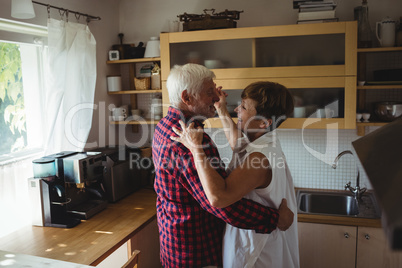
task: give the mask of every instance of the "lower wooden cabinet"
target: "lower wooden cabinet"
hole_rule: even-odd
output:
[[[356,242],[357,231],[356,227],[336,225],[318,224],[298,222],[300,265],[301,268],[313,268],[317,267],[336,268],[355,268]]]
[[[141,228],[139,228],[135,234],[128,241],[115,251],[99,264],[95,267],[100,268],[111,268],[122,267],[123,263],[124,265],[131,255],[134,250],[140,250],[139,263],[138,267],[151,268],[162,268],[160,261],[159,251],[160,253],[159,244],[159,235],[158,231],[157,222],[154,218],[153,220]]]
[[[389,245],[383,230],[380,228],[358,227],[358,233],[357,258],[357,268],[375,268],[402,267],[402,250],[394,251],[389,248]]]
[[[387,268],[385,267],[393,268],[402,267],[402,251],[392,251],[389,247],[386,238],[382,229],[378,228],[349,226],[298,222],[298,226],[300,259],[300,268],[306,268],[325,267],[329,268],[333,267],[336,268],[340,267],[345,268],[351,267],[362,268]]]
[[[128,242],[128,251],[140,250],[141,252],[140,254],[139,267],[150,268],[162,268],[160,261],[159,233],[156,218],[142,229],[131,238]]]

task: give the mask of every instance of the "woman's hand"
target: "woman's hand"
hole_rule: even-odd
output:
[[[173,131],[178,135],[178,137],[172,136],[170,137],[172,140],[180,142],[192,152],[193,152],[198,149],[202,149],[203,131],[202,127],[194,128],[194,123],[190,123],[188,127],[187,128],[185,124],[181,119],[179,122],[181,126],[182,130],[172,127]]]
[[[218,113],[227,111],[227,106],[226,98],[228,95],[227,93],[223,91],[221,86],[216,88],[216,93],[218,96],[219,97],[219,101],[214,103],[215,108],[217,109]]]

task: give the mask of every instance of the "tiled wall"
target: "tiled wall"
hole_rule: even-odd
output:
[[[342,190],[347,182],[351,181],[353,187],[356,185],[356,163],[353,155],[343,155],[339,161],[337,169],[332,168],[333,161],[338,154],[343,151],[352,149],[351,142],[359,138],[356,134],[356,130],[319,130],[281,129],[277,133],[280,141],[293,177],[295,187],[329,189],[337,189]],[[217,130],[207,131],[214,139],[218,147],[221,157],[225,161],[231,159],[232,152],[229,146],[224,146],[227,142],[223,132]],[[371,185],[364,173],[360,175],[360,186],[372,189]],[[376,128],[367,128],[366,134]]]

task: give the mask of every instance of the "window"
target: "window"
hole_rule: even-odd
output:
[[[41,97],[43,95],[44,83],[44,70],[43,65],[46,55],[46,47],[41,44],[16,42],[7,40],[0,40],[0,141],[0,165],[33,151],[40,149],[43,145],[44,127],[41,117],[42,112],[40,107],[43,107]]]
[[[45,126],[42,120],[43,111],[41,110],[43,106],[42,96],[45,91],[44,78],[44,64],[47,53],[47,47],[34,41],[41,37],[45,43],[48,32],[41,27],[0,19],[0,215],[8,215],[0,220],[0,237],[31,223],[30,199],[27,184],[27,179],[33,176],[32,160],[38,158],[38,154],[42,149],[44,137],[43,130]]]

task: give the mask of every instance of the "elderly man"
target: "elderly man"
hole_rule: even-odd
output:
[[[167,81],[167,86],[171,105],[166,116],[156,126],[153,141],[153,159],[155,167],[155,188],[157,195],[157,215],[160,238],[161,262],[164,267],[216,267],[222,265],[222,240],[225,222],[242,229],[252,229],[259,233],[269,233],[276,229],[286,230],[293,223],[293,215],[284,202],[278,210],[266,207],[251,200],[243,199],[225,208],[217,208],[210,205],[198,176],[192,155],[186,147],[179,143],[172,141],[169,136],[175,136],[172,127],[180,128],[179,121],[194,122],[194,127],[203,126],[202,122],[215,114],[215,102],[219,101],[214,80],[215,76],[213,72],[203,66],[195,64],[188,64],[181,66],[173,66]],[[211,163],[215,163],[216,169],[222,177],[226,177],[224,166],[221,162],[218,151],[214,143],[208,135],[204,133],[203,148]]]

